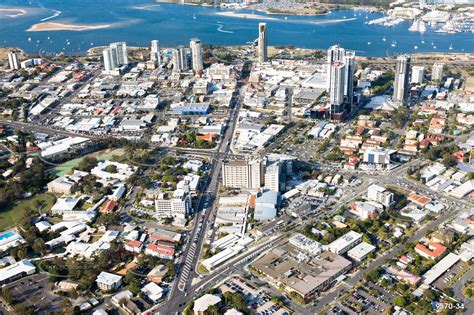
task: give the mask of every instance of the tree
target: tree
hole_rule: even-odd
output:
[[[76,169],[81,171],[90,172],[93,168],[97,166],[98,162],[96,158],[85,156],[80,162],[76,168]]]
[[[36,238],[33,243],[32,248],[35,253],[40,254],[44,254],[46,250],[45,244],[44,240],[40,238]]]
[[[398,296],[393,299],[393,303],[398,306],[403,307],[405,307],[407,305],[407,301],[406,300],[403,296],[400,295]]]
[[[106,172],[115,174],[116,173],[118,172],[117,166],[112,164],[110,165],[108,165],[105,169]]]
[[[206,315],[220,315],[221,313],[218,307],[214,305],[210,305],[204,313]]]
[[[11,295],[10,291],[7,287],[3,287],[2,290],[2,296],[6,303],[11,305],[12,303],[13,305],[13,299]]]
[[[448,168],[451,167],[456,166],[457,164],[457,160],[453,155],[449,154],[445,154],[443,157],[443,165]]]
[[[366,273],[364,278],[368,281],[370,281],[376,283],[380,277],[380,268],[376,268],[371,270]]]

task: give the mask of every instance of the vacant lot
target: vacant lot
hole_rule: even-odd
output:
[[[55,201],[55,197],[52,195],[47,193],[43,193],[34,196],[29,199],[23,200],[19,203],[9,208],[4,211],[0,211],[0,231],[9,228],[16,226],[23,215],[28,208],[32,209],[47,210],[51,208]]]

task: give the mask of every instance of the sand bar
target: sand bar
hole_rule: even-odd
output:
[[[51,22],[46,22],[44,23],[39,23],[32,26],[27,30],[28,32],[51,31],[84,31],[102,29],[109,28],[113,25],[108,24],[94,25],[80,25],[70,24]]]
[[[14,18],[25,15],[26,14],[26,10],[17,8],[0,8],[0,15],[3,15],[7,17]]]

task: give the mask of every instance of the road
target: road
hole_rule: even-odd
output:
[[[189,290],[192,285],[192,280],[198,275],[195,270],[199,260],[199,254],[205,239],[205,233],[209,224],[215,220],[216,210],[212,205],[215,199],[217,192],[222,164],[223,160],[227,159],[230,151],[230,143],[234,133],[237,124],[239,111],[242,103],[240,95],[235,96],[236,101],[229,117],[229,122],[223,136],[218,148],[213,156],[214,160],[209,174],[208,181],[204,184],[203,191],[196,205],[196,214],[193,224],[193,229],[191,230],[188,244],[185,248],[182,260],[183,264],[178,271],[176,279],[168,295],[167,301],[157,308],[152,308],[149,312],[164,314],[172,314],[183,309],[186,302],[193,297]],[[242,79],[239,84],[244,84],[248,77],[250,71],[251,63],[246,63],[242,72]]]

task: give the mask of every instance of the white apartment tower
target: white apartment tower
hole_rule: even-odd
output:
[[[197,38],[193,38],[190,42],[190,46],[192,57],[192,66],[195,73],[201,72],[203,69],[202,45],[201,40]]]
[[[266,23],[259,23],[259,27],[258,48],[258,59],[259,63],[262,63],[267,61],[268,60],[267,53],[267,40]]]
[[[344,59],[346,74],[345,73],[344,92],[344,96],[347,101],[347,103],[351,105],[352,108],[353,100],[353,87],[355,68],[356,68],[355,61],[355,52],[353,51],[346,51],[343,59]]]
[[[103,54],[104,66],[106,71],[110,71],[118,67],[117,55],[116,50],[115,48],[108,48],[103,50]]]
[[[18,54],[15,52],[9,52],[8,54],[9,68],[13,70],[17,70],[20,69],[20,62]]]
[[[329,100],[331,105],[341,105],[344,101],[344,92],[345,82],[346,70],[346,66],[343,62],[337,61],[331,65],[330,74]]]
[[[392,100],[397,101],[395,102],[405,103],[408,95],[409,82],[410,74],[410,69],[411,57],[407,55],[401,55],[397,57],[396,66],[394,86],[394,89],[392,97]]]
[[[415,84],[419,84],[423,82],[424,76],[424,67],[420,66],[413,66],[411,72],[411,83]]]
[[[344,64],[344,73],[343,78],[339,78],[338,82],[343,85],[343,91],[344,101],[351,105],[353,101],[353,78],[355,70],[355,52],[353,51],[346,50],[338,45],[332,45],[327,51],[327,90],[331,92],[332,84],[338,80],[333,78],[333,74],[339,74],[334,72],[333,66],[336,62]],[[343,104],[341,102],[336,104]]]
[[[157,40],[152,40],[151,42],[151,46],[150,57],[151,61],[155,62],[155,64],[160,65],[161,63],[161,59],[159,41]]]
[[[225,162],[222,167],[222,177],[224,187],[247,189],[258,189],[263,185],[264,181],[264,165],[261,159],[253,159],[251,160],[234,160]]]
[[[444,65],[444,63],[436,63],[433,65],[432,74],[432,80],[435,81],[441,81],[443,77]]]
[[[280,190],[280,161],[276,161],[268,165],[265,168],[264,181],[264,185],[266,189],[273,191],[279,192]]]
[[[112,48],[116,50],[117,62],[119,66],[126,65],[128,64],[128,58],[127,51],[127,47],[125,42],[116,42],[110,44],[110,48]]]
[[[173,71],[175,72],[179,72],[187,70],[189,68],[188,61],[188,53],[186,48],[182,46],[179,46],[179,47],[173,50]]]

